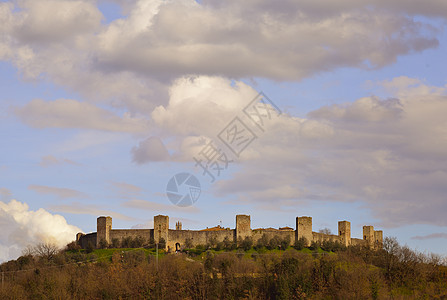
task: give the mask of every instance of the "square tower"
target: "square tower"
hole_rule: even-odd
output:
[[[236,215],[236,242],[243,240],[247,237],[252,237],[251,224],[250,216],[248,215]]]
[[[162,237],[165,241],[167,245],[168,242],[168,238],[169,222],[169,218],[168,216],[160,215],[156,215],[158,216],[154,216],[154,239],[156,243],[159,243]]]
[[[296,238],[298,241],[301,237],[306,239],[306,247],[310,247],[312,240],[313,242],[312,225],[312,217],[302,216],[304,217],[297,217],[296,220]]]
[[[346,246],[346,247],[351,245],[351,225],[349,221],[339,221],[338,224],[338,228],[340,240],[342,244],[342,245]]]
[[[383,248],[383,231],[379,230],[380,231],[374,231],[374,235],[375,245],[376,249],[380,249]]]
[[[110,216],[104,217],[106,216],[101,216],[97,218],[97,234],[96,247],[99,248],[100,244],[101,241],[105,241],[108,244],[110,244],[110,233],[112,226],[112,219]]]
[[[363,238],[367,243],[368,246],[372,248],[374,245],[374,227],[372,226],[363,226]]]

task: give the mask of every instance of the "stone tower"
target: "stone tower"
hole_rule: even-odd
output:
[[[245,237],[252,237],[251,225],[250,216],[248,215],[236,215],[236,231],[235,229],[236,235],[236,241],[238,242],[245,239]]]
[[[97,236],[96,247],[99,248],[100,243],[103,239],[107,244],[110,244],[110,233],[112,226],[112,219],[110,216],[104,217],[106,216],[101,216],[97,218]]]
[[[378,249],[383,248],[383,231],[379,230],[380,231],[374,231],[374,236],[375,244],[374,246]]]
[[[159,243],[162,237],[165,241],[167,245],[168,242],[168,238],[169,222],[169,218],[168,216],[160,215],[156,215],[158,216],[154,216],[154,239],[156,243]]]
[[[351,244],[351,225],[349,221],[339,221],[338,224],[338,228],[340,240],[343,246],[350,246]]]
[[[372,226],[363,226],[363,238],[367,243],[369,247],[373,247],[374,245],[375,238],[374,235],[374,227]]]
[[[306,239],[306,246],[309,247],[313,239],[312,228],[312,217],[302,216],[304,217],[297,217],[296,220],[296,239],[298,240],[303,237]]]

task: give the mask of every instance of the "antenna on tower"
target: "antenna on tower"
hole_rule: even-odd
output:
[[[222,220],[220,220],[220,227],[222,227]]]

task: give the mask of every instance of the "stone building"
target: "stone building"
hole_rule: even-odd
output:
[[[97,232],[85,234],[79,232],[76,236],[76,241],[82,248],[86,248],[90,244],[99,247],[101,243],[111,244],[114,239],[121,240],[129,237],[134,238],[138,237],[148,241],[152,239],[157,243],[163,238],[166,243],[166,250],[179,250],[184,248],[187,242],[193,246],[205,245],[211,242],[221,242],[225,240],[238,243],[248,237],[255,243],[265,235],[269,239],[278,236],[283,239],[288,237],[292,244],[301,238],[305,238],[306,246],[310,246],[311,242],[322,242],[327,241],[338,242],[346,246],[355,245],[361,245],[373,248],[381,247],[383,240],[383,231],[375,231],[373,226],[363,226],[363,239],[351,238],[351,224],[347,221],[338,221],[338,235],[326,234],[312,231],[312,217],[305,216],[296,218],[296,228],[285,227],[277,229],[273,228],[267,228],[251,229],[251,221],[249,215],[237,215],[235,229],[225,228],[218,226],[201,230],[183,230],[180,222],[176,222],[176,229],[169,229],[169,216],[159,215],[154,216],[154,229],[112,229],[112,218],[103,216],[97,218]]]

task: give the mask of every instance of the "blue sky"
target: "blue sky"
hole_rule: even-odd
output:
[[[361,237],[362,225],[372,225],[416,249],[446,255],[447,224],[445,220],[447,169],[447,124],[444,116],[447,111],[446,28],[447,4],[435,0],[422,3],[391,1],[305,1],[299,4],[287,1],[271,6],[269,1],[135,1],[90,1],[34,0],[32,1],[0,1],[0,131],[2,139],[0,166],[0,225],[6,228],[0,237],[0,260],[17,257],[25,245],[55,238],[62,244],[72,239],[77,231],[95,231],[97,215],[112,215],[114,228],[151,227],[154,214],[168,214],[173,225],[181,219],[184,228],[197,229],[218,225],[234,228],[235,214],[251,214],[252,228],[294,226],[295,216],[313,216],[314,231],[327,227],[337,233],[337,220],[352,221],[352,237]],[[264,131],[253,129],[258,137],[212,183],[195,164],[194,159],[210,140],[232,156],[216,136],[235,116],[243,116],[242,109],[261,90],[284,112],[268,121]],[[178,172],[191,172],[202,183],[202,194],[194,206],[183,208],[172,205],[165,194],[167,181]]]

